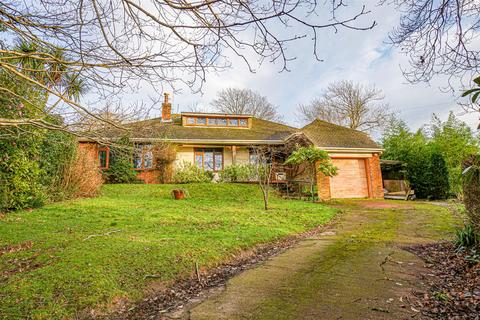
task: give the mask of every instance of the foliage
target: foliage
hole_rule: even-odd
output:
[[[411,186],[419,198],[436,199],[443,199],[449,196],[449,175],[447,165],[443,155],[439,149],[435,144],[429,142],[424,132],[420,129],[415,133],[410,132],[408,128],[404,122],[396,119],[391,122],[382,139],[383,148],[385,149],[382,158],[386,159],[403,161],[406,165],[406,174]]]
[[[459,248],[467,248],[476,247],[480,245],[480,234],[478,234],[475,230],[474,226],[471,224],[467,224],[462,228],[460,228],[456,230],[455,234],[456,236],[455,241],[455,245]]]
[[[462,97],[465,97],[470,96],[470,99],[471,103],[476,104],[478,99],[480,95],[480,77],[476,77],[473,81],[475,83],[476,87],[465,91],[462,93]]]
[[[106,183],[132,183],[137,181],[137,173],[134,169],[131,157],[131,150],[130,143],[128,138],[125,137],[118,140],[116,144],[110,147],[109,164],[109,168],[102,172]]]
[[[462,163],[463,173],[463,200],[469,221],[475,230],[478,236],[480,233],[480,155],[471,155]]]
[[[243,182],[250,181],[254,178],[256,174],[255,170],[255,166],[251,164],[243,164],[245,165],[238,164],[234,164],[224,168],[224,170],[220,174],[220,182]]]
[[[11,210],[37,206],[46,201],[53,201],[63,199],[64,193],[61,188],[63,173],[66,167],[74,157],[77,145],[73,136],[61,131],[50,131],[42,127],[26,124],[0,127],[0,152],[1,156],[0,171],[1,190],[0,211]],[[0,87],[7,89],[0,96],[0,118],[9,121],[17,121],[21,123],[23,119],[40,119],[53,125],[58,126],[63,124],[63,119],[49,113],[45,106],[49,98],[48,91],[34,86],[23,78],[0,68]],[[43,60],[31,56],[36,53],[40,54],[42,50],[34,43],[20,42],[13,48],[24,54],[20,57],[14,58],[2,53],[3,58],[12,60],[18,68],[23,68],[29,76],[37,81],[53,86],[62,81],[62,75],[65,71],[61,65],[54,63],[47,63]],[[63,82],[62,87],[67,90],[68,85]]]
[[[200,183],[211,182],[213,178],[213,173],[202,169],[197,167],[196,165],[186,161],[183,161],[176,169],[172,180],[176,183]]]
[[[106,183],[134,183],[137,179],[137,172],[133,169],[133,165],[131,161],[127,158],[122,157],[114,158],[112,156],[109,166],[108,170],[103,170],[103,175]]]
[[[453,195],[461,196],[462,192],[461,167],[461,162],[468,156],[478,152],[478,139],[474,137],[471,129],[467,124],[457,119],[451,111],[447,119],[444,123],[434,114],[429,128],[430,132],[429,143],[433,144],[438,151],[442,154],[446,162],[449,171],[450,193]]]
[[[30,261],[36,267],[2,277],[0,314],[19,319],[73,319],[81,317],[81,312],[87,309],[102,311],[102,306],[110,305],[119,295],[133,301],[140,299],[152,281],[143,276],[150,274],[162,275],[159,281],[170,282],[189,275],[196,261],[201,268],[209,268],[229,260],[242,250],[249,250],[257,245],[279,240],[312,229],[329,221],[337,210],[321,205],[272,197],[270,211],[259,214],[259,209],[263,204],[258,186],[244,184],[193,184],[188,186],[190,197],[180,202],[171,198],[171,189],[183,186],[161,185],[103,185],[101,196],[52,204],[30,212],[25,211],[12,213],[3,218],[0,224],[2,243],[14,246],[30,242],[34,246],[17,252],[7,252],[0,256],[0,265],[5,266],[17,257],[26,263]],[[84,240],[90,235],[100,235],[115,230],[119,232]]]
[[[0,143],[0,152],[2,156],[0,159],[0,211],[13,210],[29,207],[31,208],[41,206],[45,201],[47,196],[40,182],[40,178],[42,171],[39,166],[38,162],[31,160],[32,149],[28,150],[24,150],[19,146],[9,148],[5,148],[9,141]]]
[[[333,165],[329,156],[327,152],[323,150],[319,149],[314,146],[308,147],[301,147],[296,150],[289,156],[285,162],[286,165],[298,165],[305,164],[307,168],[307,173],[309,178],[310,186],[310,193],[313,201],[315,196],[314,193],[314,184],[316,180],[317,174],[320,173],[326,176],[333,176],[337,174],[338,168]]]

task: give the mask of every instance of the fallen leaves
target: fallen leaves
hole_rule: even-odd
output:
[[[426,283],[429,288],[428,292],[418,292],[414,293],[415,299],[412,303],[411,309],[416,312],[420,312],[425,316],[432,318],[445,319],[479,319],[480,311],[480,263],[472,261],[468,259],[468,253],[462,252],[455,252],[454,247],[451,243],[444,242],[432,244],[412,246],[405,249],[414,253],[424,260],[428,271],[420,276],[422,281]]]

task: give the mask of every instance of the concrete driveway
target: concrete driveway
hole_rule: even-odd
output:
[[[416,274],[423,270],[423,262],[409,252],[402,250],[402,246],[435,241],[450,238],[457,220],[447,208],[438,205],[410,202],[360,200],[340,201],[333,205],[342,210],[339,222],[328,231],[311,238],[302,240],[298,245],[282,254],[270,259],[258,267],[244,272],[234,278],[203,302],[185,310],[180,317],[188,319],[404,319],[419,318],[419,314],[408,305],[408,298],[413,290],[422,290],[422,283],[417,281]]]

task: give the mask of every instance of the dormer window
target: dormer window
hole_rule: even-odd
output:
[[[183,126],[200,126],[213,127],[248,128],[249,126],[249,116],[233,115],[209,114],[197,114],[190,113],[186,114],[183,114]]]

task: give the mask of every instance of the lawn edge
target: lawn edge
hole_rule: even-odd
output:
[[[188,304],[196,304],[206,299],[211,291],[226,284],[230,279],[243,272],[258,266],[270,258],[278,255],[295,246],[299,241],[330,229],[338,223],[344,211],[329,205],[330,208],[337,210],[330,220],[323,224],[307,231],[301,233],[290,235],[280,240],[260,244],[239,252],[230,260],[224,262],[215,267],[207,269],[200,269],[198,273],[192,272],[189,276],[163,283],[163,288],[151,291],[140,301],[135,302],[123,301],[115,307],[113,311],[106,315],[94,317],[85,317],[85,319],[97,319],[114,320],[137,319],[167,318],[169,314],[181,309]]]

